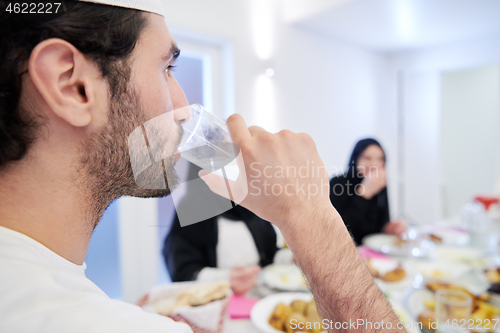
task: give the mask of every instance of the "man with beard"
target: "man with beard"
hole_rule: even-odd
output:
[[[179,52],[164,22],[159,1],[93,0],[119,7],[92,3],[65,1],[63,15],[50,16],[6,13],[10,2],[0,1],[0,61],[1,65],[0,80],[0,332],[190,332],[190,328],[160,316],[146,313],[136,306],[110,299],[84,275],[84,261],[92,233],[108,204],[120,196],[156,197],[169,194],[176,184],[169,183],[165,190],[149,190],[138,187],[135,183],[128,155],[127,138],[131,131],[154,117],[167,114],[169,118],[165,130],[170,157],[164,160],[164,173],[172,176],[176,149],[181,133],[180,125],[190,116],[177,110],[187,105],[184,93],[169,70]],[[303,178],[293,174],[275,179],[264,179],[264,168],[296,168],[322,165],[313,141],[308,135],[284,131],[273,135],[258,127],[247,128],[242,118],[236,114],[227,120],[234,143],[240,146],[249,178],[291,190],[297,184],[296,194],[267,197],[249,195],[241,204],[279,227],[310,283],[321,314],[333,323],[362,320],[390,323],[393,331],[399,322],[362,262],[340,217],[330,203],[327,191],[305,194],[301,188],[320,187],[329,181],[326,172]],[[226,184],[217,175],[202,173],[203,178],[214,192],[222,194]]]

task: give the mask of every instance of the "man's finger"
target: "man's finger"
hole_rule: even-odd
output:
[[[239,145],[244,142],[250,140],[252,136],[249,131],[246,124],[241,115],[237,114],[232,114],[227,120],[227,124],[233,143]]]
[[[262,132],[266,132],[264,128],[257,126],[250,126],[249,128],[249,132],[250,132],[252,136],[254,136],[259,133]]]

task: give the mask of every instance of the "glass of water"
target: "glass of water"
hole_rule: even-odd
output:
[[[469,325],[469,320],[471,315],[472,303],[472,298],[466,293],[458,291],[446,289],[436,291],[436,317],[438,325],[438,332],[454,333],[457,332],[466,332]]]
[[[237,173],[237,165],[235,161],[239,153],[239,147],[232,142],[227,126],[225,122],[208,111],[198,104],[188,106],[191,117],[189,121],[181,125],[184,131],[184,134],[178,149],[182,157],[194,164],[210,172],[219,170],[223,173],[223,178],[234,178]],[[226,172],[232,175],[225,175]]]

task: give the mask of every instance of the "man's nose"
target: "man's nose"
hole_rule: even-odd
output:
[[[188,121],[191,117],[191,115],[188,101],[183,90],[177,81],[173,77],[171,78],[172,86],[170,89],[170,94],[172,99],[174,111],[174,119],[179,125],[184,123]]]
[[[186,106],[176,109],[172,112],[174,112],[174,121],[180,125],[185,123],[189,121],[191,117],[191,114],[189,105],[186,105]]]

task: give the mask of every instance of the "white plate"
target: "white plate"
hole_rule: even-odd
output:
[[[296,300],[302,300],[308,302],[312,300],[313,296],[309,293],[280,293],[268,296],[258,301],[252,309],[250,318],[253,324],[263,333],[284,333],[281,331],[276,329],[269,324],[268,320],[274,310],[279,303],[283,303],[289,305]],[[391,305],[402,322],[415,324],[411,314],[406,311],[402,305],[390,303]],[[413,325],[408,330],[409,333],[420,333],[419,329],[415,327],[417,325]]]
[[[383,253],[394,255],[399,255],[404,256],[409,254],[407,247],[403,246],[398,246],[396,242],[398,241],[399,237],[391,235],[381,234],[373,234],[367,236],[362,239],[362,244],[373,250]]]
[[[402,263],[398,260],[392,258],[382,259],[371,258],[370,262],[373,268],[374,268],[382,275],[397,268],[400,263],[406,274],[402,280],[394,282],[386,282],[380,279],[376,278],[376,282],[379,287],[384,291],[388,291],[396,289],[401,290],[405,289],[411,286],[414,280],[416,275],[415,271],[408,263],[404,262]]]
[[[308,291],[306,281],[302,273],[299,268],[295,265],[267,265],[263,270],[262,275],[264,284],[271,289],[275,289],[283,291]]]
[[[266,333],[284,333],[276,329],[271,326],[268,321],[272,313],[276,307],[279,303],[283,303],[289,305],[296,300],[300,300],[308,302],[312,300],[312,294],[308,293],[279,293],[272,295],[268,296],[258,301],[254,306],[251,311],[251,321],[261,332]]]
[[[470,236],[468,232],[457,227],[445,226],[429,225],[426,225],[418,227],[419,232],[430,234],[434,234],[442,239],[442,244],[449,246],[462,246],[467,245],[470,241]]]
[[[408,313],[411,317],[413,321],[417,321],[419,314],[427,310],[424,304],[424,300],[429,300],[434,299],[434,294],[430,290],[426,289],[409,289],[409,290],[404,297],[403,303]]]
[[[410,333],[421,333],[421,331],[417,322],[401,305],[397,304],[391,304],[391,305],[401,322],[407,324],[407,332]]]
[[[439,246],[434,249],[429,255],[436,260],[440,261],[455,262],[461,262],[466,263],[474,266],[477,262],[482,260],[485,255],[484,251],[480,250],[476,248],[468,247],[457,247]]]
[[[452,282],[470,270],[471,268],[470,266],[464,263],[456,262],[439,262],[416,262],[414,266],[418,273],[422,275],[425,280],[437,280],[447,282]]]

